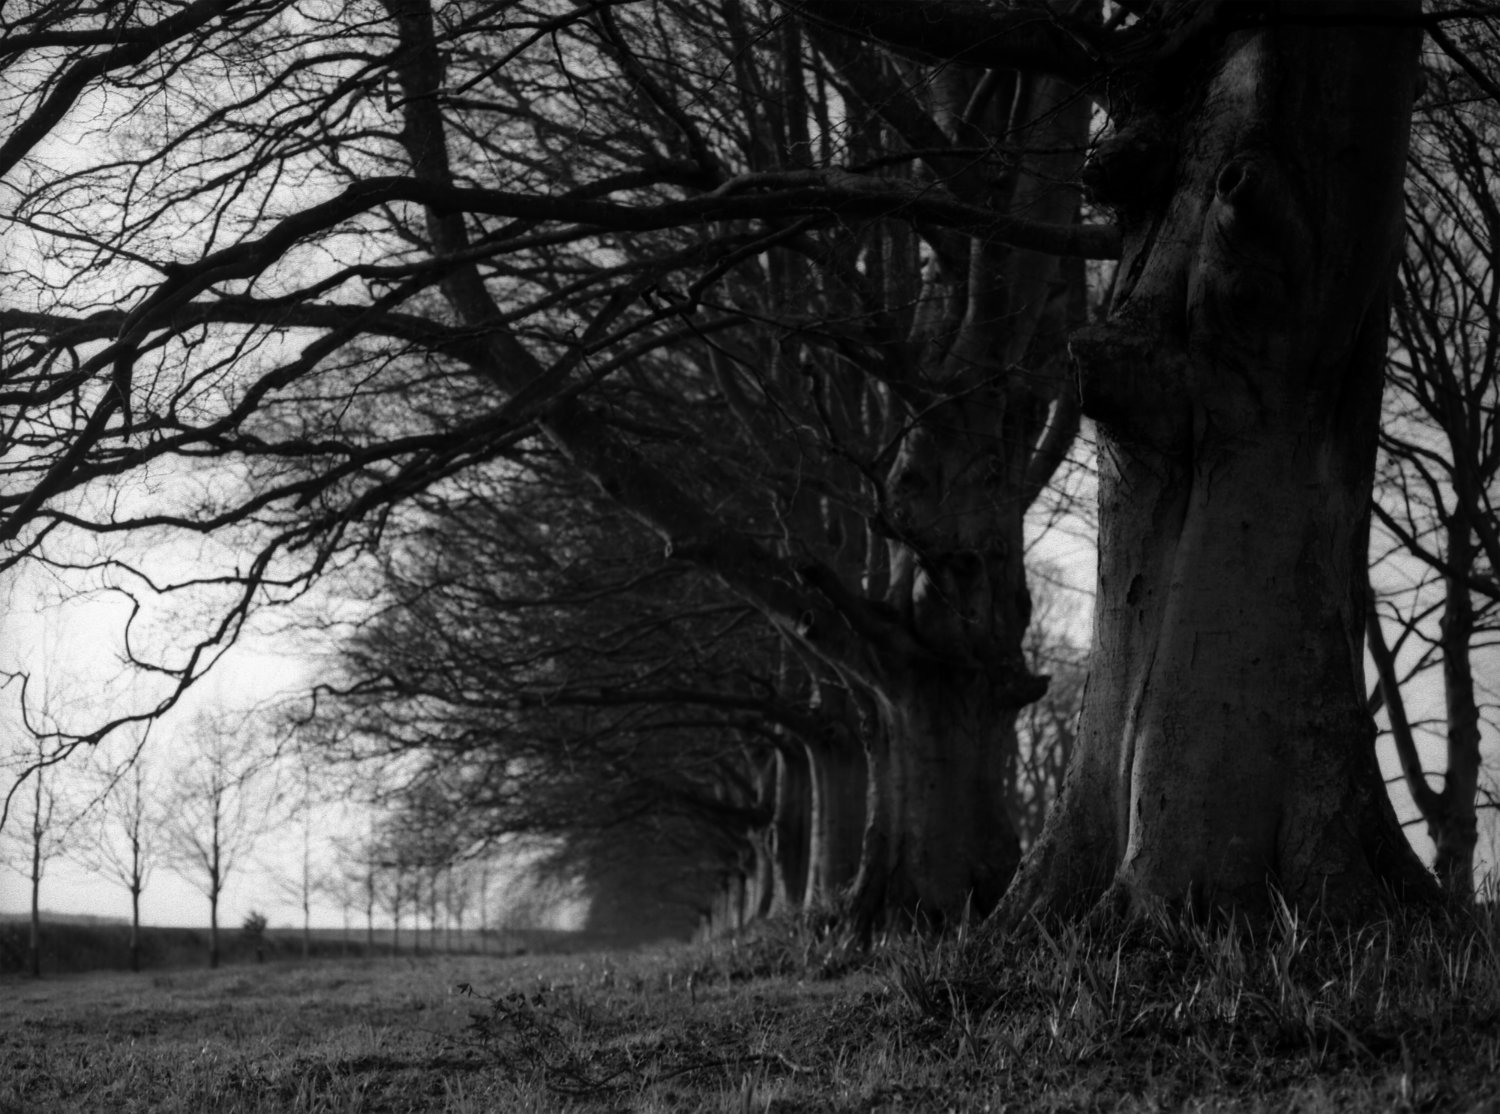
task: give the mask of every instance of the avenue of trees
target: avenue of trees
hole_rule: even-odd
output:
[[[544,876],[527,870],[527,856],[484,850],[474,843],[418,843],[409,815],[364,807],[347,780],[328,787],[292,784],[290,755],[277,755],[258,732],[268,724],[201,714],[155,725],[150,743],[102,748],[86,758],[32,770],[0,841],[0,882],[8,899],[24,895],[28,922],[22,937],[0,942],[0,971],[11,973],[19,961],[31,975],[76,970],[79,963],[121,963],[133,970],[172,961],[180,952],[174,941],[143,932],[143,900],[154,907],[154,921],[205,926],[203,961],[217,967],[224,950],[220,926],[232,908],[253,910],[244,923],[267,927],[261,909],[274,911],[279,933],[286,908],[296,909],[302,958],[314,953],[313,908],[322,922],[320,953],[357,951],[367,956],[413,951],[481,951],[500,946],[494,931],[552,927],[566,918]],[[81,912],[95,922],[125,921],[129,940],[117,954],[110,936],[94,937],[77,956],[53,933],[59,916],[67,920]],[[350,817],[369,817],[370,828],[361,839],[342,835]],[[9,779],[28,756],[1,752]],[[342,938],[330,933],[329,915],[342,910]],[[87,905],[79,909],[80,879],[87,879]],[[572,927],[588,927],[588,921],[574,915]],[[182,885],[163,885],[174,874]]]
[[[120,651],[143,678],[136,701],[46,735],[43,762],[166,710],[260,614],[317,602],[337,661],[282,722],[328,769],[379,768],[377,796],[400,811],[387,863],[450,863],[519,834],[607,900],[732,922],[778,907],[837,902],[855,926],[1083,912],[1103,900],[1265,912],[1274,886],[1293,905],[1355,918],[1441,893],[1401,832],[1375,757],[1375,707],[1388,717],[1448,890],[1465,897],[1474,868],[1480,729],[1491,695],[1472,667],[1497,598],[1494,146],[1489,16],[1411,2],[677,1],[205,0],[90,6],[38,0],[4,17],[0,93],[18,125],[0,143],[8,254],[0,280],[3,558],[130,601]],[[1445,787],[1427,785],[1400,699],[1399,652],[1427,638],[1439,580],[1442,634],[1413,668],[1438,661],[1447,693]],[[1087,653],[1039,576],[1048,526],[1064,519],[1097,529],[1098,570]],[[1379,554],[1425,563],[1437,581],[1397,599],[1369,571],[1373,514]],[[437,874],[393,901],[436,903]],[[1386,648],[1380,615],[1411,620]]]

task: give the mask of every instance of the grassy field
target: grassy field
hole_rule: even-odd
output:
[[[715,945],[624,954],[268,963],[220,970],[0,980],[0,1111],[733,1111],[1428,1111],[1500,1109],[1500,960],[1491,933],[1401,926],[1358,932],[1312,931],[1287,919],[1266,937],[1164,924],[1031,933],[1004,943],[974,935],[935,943],[899,942],[862,955],[787,923]]]
[[[371,943],[363,930],[348,932],[341,929],[313,929],[308,942],[311,959],[340,959],[388,958],[438,952],[510,955],[517,953],[573,951],[606,947],[610,937],[539,929],[505,929],[480,932],[412,932],[408,926],[394,941],[388,927],[376,932]],[[130,968],[130,925],[113,921],[45,915],[41,933],[40,966],[43,977]],[[153,971],[206,965],[209,949],[209,934],[206,928],[142,926],[140,937],[141,968]],[[266,960],[302,959],[304,941],[299,929],[269,929],[257,943],[235,926],[220,929],[221,963],[231,965],[257,962],[257,949]],[[0,915],[0,977],[29,971],[29,921],[25,917]]]

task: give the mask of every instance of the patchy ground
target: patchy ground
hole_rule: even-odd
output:
[[[1480,1110],[1500,1108],[1500,961],[1491,933],[1406,929],[1318,934],[1285,922],[1264,939],[1179,926],[1139,926],[1126,932],[1041,931],[1009,944],[976,938],[889,945],[865,957],[786,924],[709,947],[620,955],[289,963],[167,974],[114,974],[0,982],[0,1111],[689,1111]]]

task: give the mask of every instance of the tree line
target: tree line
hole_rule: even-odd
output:
[[[58,876],[65,866],[128,897],[129,918],[104,917],[105,902],[94,905],[93,921],[128,920],[129,935],[124,954],[131,969],[139,972],[151,952],[142,918],[142,901],[165,869],[199,892],[207,931],[206,962],[216,968],[225,952],[226,900],[233,882],[240,906],[252,909],[238,929],[262,953],[270,919],[257,909],[295,906],[301,922],[283,934],[295,938],[304,961],[314,955],[314,921],[337,909],[343,920],[341,949],[360,939],[365,955],[492,949],[499,931],[550,927],[567,895],[524,873],[525,854],[480,854],[474,845],[418,840],[404,822],[368,809],[368,821],[338,820],[349,786],[314,785],[312,767],[300,757],[276,752],[250,718],[196,714],[169,740],[159,739],[126,753],[105,749],[88,760],[33,770],[14,814],[18,822],[0,838],[1,864],[24,882],[30,910],[24,964],[33,977],[41,975],[44,954],[60,947],[53,934]],[[176,921],[199,908],[176,906],[171,915]],[[62,953],[56,957],[68,970],[75,957]]]

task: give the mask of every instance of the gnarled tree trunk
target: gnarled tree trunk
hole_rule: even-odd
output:
[[[859,875],[852,892],[852,921],[866,931],[881,923],[906,921],[929,927],[952,925],[968,914],[988,912],[1005,892],[1020,858],[1019,840],[1005,804],[1007,770],[1004,723],[1015,716],[1015,704],[996,696],[984,678],[956,678],[935,670],[914,672],[900,700],[884,707],[882,719],[896,738],[884,734],[871,750],[872,776],[870,811]]]
[[[1045,693],[1046,681],[1029,674],[1022,645],[1031,610],[1025,572],[1024,515],[1075,430],[1060,352],[1065,323],[1079,313],[1082,272],[1065,271],[1057,257],[971,239],[935,247],[911,333],[920,350],[918,382],[939,387],[943,401],[913,413],[885,487],[892,536],[887,600],[922,653],[887,656],[871,693],[878,719],[870,760],[870,803],[861,872],[850,893],[855,923],[861,930],[893,917],[938,926],[972,912],[988,913],[1003,894],[1019,858],[1019,843],[1009,809],[1007,783],[1017,710]],[[989,203],[1063,226],[1076,218],[1078,196],[1074,184],[1087,138],[1088,103],[1067,81],[1012,74],[995,81],[954,70],[934,82],[934,119],[958,141],[984,129],[1023,150],[1010,174],[993,183]],[[987,86],[995,100],[981,112]]]
[[[1297,904],[1348,916],[1367,912],[1386,892],[1429,893],[1430,881],[1401,835],[1375,762],[1363,673],[1364,565],[1390,283],[1402,236],[1401,185],[1420,34],[1394,17],[1415,15],[1416,5],[1381,5],[1382,26],[1361,25],[1371,5],[1317,5],[1318,20],[1297,23],[1297,9],[1279,6],[1261,26],[1210,29],[1177,62],[1139,76],[1134,105],[1093,173],[1125,222],[1125,253],[1109,323],[1074,338],[1085,411],[1099,423],[1100,559],[1092,664],[1076,753],[1062,798],[1007,901],[1006,915],[1090,903],[1112,884],[1134,901],[1265,910],[1271,885]]]

